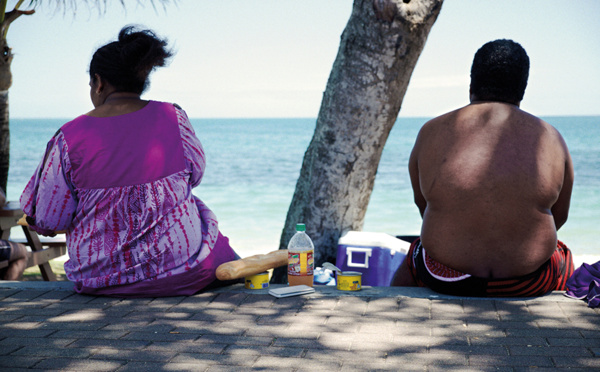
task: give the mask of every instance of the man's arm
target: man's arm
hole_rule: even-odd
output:
[[[567,220],[570,206],[570,202],[574,180],[574,171],[571,157],[564,141],[561,137],[562,144],[565,150],[565,167],[563,184],[558,199],[552,207],[551,210],[555,223],[556,229],[559,230]]]
[[[409,159],[409,173],[414,197],[414,201],[418,208],[422,218],[427,207],[427,203],[421,191],[420,185],[418,163],[418,159],[419,145],[420,135],[419,135],[414,146]]]

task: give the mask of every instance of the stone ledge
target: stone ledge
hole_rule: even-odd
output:
[[[564,295],[565,291],[555,291],[540,297],[510,298],[496,298],[466,297],[452,296],[438,293],[428,288],[412,287],[377,287],[363,286],[360,291],[343,291],[337,290],[335,286],[320,286],[315,286],[316,292],[308,296],[339,297],[395,297],[424,298],[434,300],[476,300],[487,301],[491,300],[502,301],[550,301],[554,302],[561,301],[576,301]],[[268,289],[263,289],[253,290],[247,289],[241,284],[223,288],[213,291],[217,292],[261,294],[263,295],[268,294]],[[269,288],[276,288],[284,286],[279,284],[272,284]]]
[[[423,298],[434,300],[472,300],[487,301],[491,300],[500,301],[546,301],[557,302],[577,301],[564,296],[564,291],[554,291],[546,295],[539,297],[513,298],[493,298],[463,297],[446,295],[435,292],[427,288],[409,287],[375,287],[365,286],[359,291],[343,291],[337,290],[335,286],[315,286],[316,292],[307,296],[330,297],[376,297],[374,298],[393,297]],[[73,283],[66,281],[47,282],[45,281],[0,281],[0,289],[35,290],[60,291],[73,291]],[[246,289],[243,284],[238,284],[214,290],[211,292],[220,293],[241,293],[261,295],[268,295],[268,289],[262,289],[254,290]],[[282,287],[285,285],[275,284],[269,287],[274,288]]]
[[[73,291],[73,283],[66,281],[0,281],[0,289],[7,289],[30,290],[45,290],[52,291],[50,290],[65,291]]]

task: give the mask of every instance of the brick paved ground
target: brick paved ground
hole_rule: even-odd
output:
[[[340,292],[331,287],[318,287],[316,294],[277,300],[263,290],[253,291],[237,286],[189,297],[125,300],[77,295],[70,291],[70,283],[0,282],[0,368],[7,370],[32,369],[71,371],[156,371],[160,370],[225,371],[259,370],[278,371],[324,371],[405,370],[428,371],[446,370],[467,371],[495,370],[506,371],[561,369],[568,370],[600,370],[600,310],[588,308],[584,302],[569,299],[557,292],[539,299],[517,300],[464,299],[438,295],[426,289],[392,288],[367,288],[359,292]]]

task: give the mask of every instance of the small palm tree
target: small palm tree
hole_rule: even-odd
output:
[[[27,5],[28,10],[20,10],[25,0],[18,0],[13,10],[7,12],[8,0],[0,0],[0,77],[0,186],[5,192],[7,189],[9,165],[10,144],[8,91],[12,84],[11,64],[13,56],[10,48],[7,42],[7,35],[9,27],[16,19],[23,15],[31,15],[35,13],[35,7],[43,1],[41,0],[30,0]],[[56,7],[56,10],[62,10],[65,14],[70,10],[75,11],[77,4],[82,3],[94,6],[99,9],[99,13],[102,14],[106,8],[107,0],[69,0],[49,1],[46,2]],[[164,7],[169,2],[176,3],[177,0],[160,0]],[[155,6],[155,0],[147,0],[154,8]],[[125,0],[120,0],[121,5],[125,8]],[[140,3],[143,1],[139,0],[136,2]]]

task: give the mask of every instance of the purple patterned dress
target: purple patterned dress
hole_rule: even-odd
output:
[[[142,110],[114,117],[100,118],[83,115],[64,125],[49,142],[44,158],[21,196],[21,206],[34,230],[42,234],[66,230],[69,259],[65,264],[65,272],[79,293],[141,297],[191,295],[215,281],[215,267],[236,257],[227,240],[220,234],[216,217],[204,203],[192,194],[192,188],[200,183],[205,167],[204,151],[184,111],[169,103],[151,101]]]

